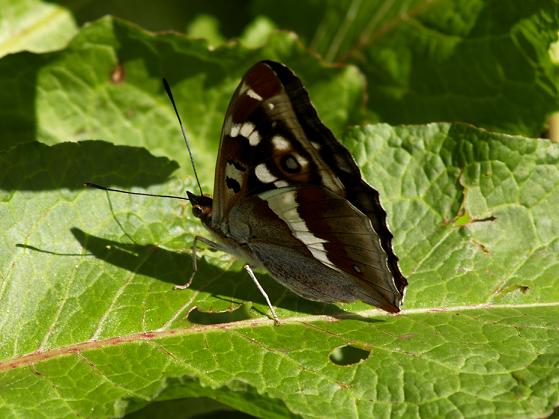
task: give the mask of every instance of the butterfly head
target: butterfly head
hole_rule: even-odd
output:
[[[188,198],[192,205],[192,209],[194,216],[202,220],[203,224],[209,224],[211,220],[212,214],[212,205],[213,201],[211,197],[200,195],[196,195],[188,191],[187,192]]]

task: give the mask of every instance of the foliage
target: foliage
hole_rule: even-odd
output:
[[[262,417],[416,417],[541,417],[551,415],[559,402],[559,144],[538,137],[558,103],[558,81],[553,53],[558,28],[557,1],[511,2],[505,9],[499,1],[361,1],[250,2],[236,10],[217,2],[208,10],[195,2],[188,11],[177,1],[175,21],[184,22],[180,32],[150,32],[119,17],[96,18],[101,9],[118,13],[102,2],[81,7],[30,0],[0,4],[0,106],[0,226],[0,417],[98,417],[117,416],[154,417],[157,411],[188,417],[231,409]],[[264,57],[285,62],[302,78],[323,121],[350,148],[366,180],[379,190],[395,239],[395,249],[410,284],[403,313],[393,317],[361,303],[329,305],[306,301],[285,290],[263,272],[257,273],[283,321],[277,328],[267,316],[268,310],[248,276],[226,255],[204,251],[199,274],[188,291],[173,291],[191,272],[190,244],[204,230],[181,201],[113,194],[83,188],[85,180],[141,192],[179,195],[195,185],[176,121],[160,82],[163,75],[170,81],[192,142],[204,190],[210,192],[222,120],[230,96],[248,66]],[[139,7],[122,16],[144,23]],[[368,124],[376,120],[417,125]]]

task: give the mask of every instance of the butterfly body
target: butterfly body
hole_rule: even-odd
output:
[[[189,193],[194,213],[214,235],[220,249],[246,260],[249,265],[263,267],[280,283],[304,298],[324,302],[346,302],[361,300],[390,312],[399,312],[407,282],[399,270],[397,260],[391,248],[392,235],[386,224],[386,214],[380,204],[378,193],[362,180],[359,170],[350,154],[320,121],[300,80],[284,65],[271,61],[262,61],[248,71],[234,94],[225,117],[215,175],[214,199]]]

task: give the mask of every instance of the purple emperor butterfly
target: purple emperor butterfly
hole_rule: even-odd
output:
[[[263,267],[280,283],[303,298],[323,302],[348,302],[360,300],[392,313],[399,312],[407,282],[398,267],[398,259],[391,248],[392,236],[387,225],[385,212],[381,206],[378,192],[362,180],[360,172],[350,153],[321,122],[299,78],[284,65],[271,61],[262,61],[250,68],[234,93],[225,117],[216,167],[213,199],[188,192],[194,213],[214,236],[216,242],[196,237],[213,247],[240,257],[248,262],[247,270],[266,298],[276,320],[275,312],[249,266]]]

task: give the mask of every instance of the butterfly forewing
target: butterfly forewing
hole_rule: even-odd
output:
[[[246,74],[233,96],[226,115],[222,131],[220,149],[216,169],[213,218],[216,225],[220,222],[230,209],[242,196],[259,194],[268,190],[295,184],[323,184],[333,191],[343,195],[343,185],[317,153],[302,127],[293,107],[286,88],[270,64],[278,64],[270,62],[261,62],[252,67]]]

